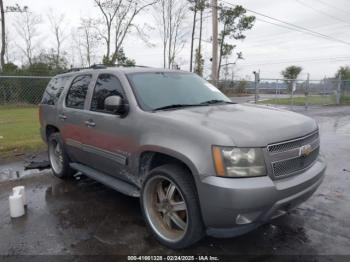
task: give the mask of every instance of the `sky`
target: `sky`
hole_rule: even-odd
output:
[[[252,30],[246,33],[246,39],[242,41],[231,42],[237,45],[235,52],[243,52],[244,60],[240,60],[230,71],[230,78],[241,79],[251,79],[254,71],[260,71],[262,78],[281,78],[281,71],[286,67],[293,64],[304,67],[300,79],[306,79],[309,72],[311,79],[321,79],[325,77],[332,77],[340,66],[350,64],[350,1],[346,0],[233,0],[217,0],[223,3],[239,4],[248,9],[289,23],[309,29],[341,41],[333,41],[286,28],[286,25],[279,26],[271,24],[277,21],[256,14],[258,19]],[[71,28],[79,26],[80,17],[95,17],[99,14],[92,0],[8,0],[4,4],[14,4],[27,5],[31,11],[41,15],[44,21],[40,27],[40,40],[38,44],[42,48],[49,47],[54,42],[48,26],[47,11],[51,8],[56,13],[65,13],[67,31],[71,32]],[[147,31],[152,45],[147,45],[135,33],[130,35],[124,44],[124,48],[127,56],[136,60],[137,64],[158,67],[162,67],[162,50],[159,33],[156,29]],[[205,76],[209,77],[211,64],[211,45],[210,41],[212,36],[210,14],[204,23],[204,42]],[[187,42],[176,60],[183,70],[188,70],[190,51],[191,14],[189,10],[187,23],[184,28],[188,34]],[[156,27],[151,8],[138,16],[136,22],[140,24],[148,24],[151,28]],[[10,37],[14,38],[10,47],[15,49],[20,42],[16,37],[16,30],[14,26],[17,15],[9,14],[8,19],[10,26]],[[69,38],[64,44],[66,50],[71,50]],[[105,47],[101,46],[100,55],[104,52]],[[226,62],[235,61],[234,56]],[[18,60],[19,54],[14,58]]]

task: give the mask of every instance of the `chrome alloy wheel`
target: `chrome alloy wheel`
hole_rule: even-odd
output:
[[[179,242],[185,235],[188,228],[188,214],[186,202],[181,192],[174,182],[170,181],[168,178],[159,175],[151,178],[146,182],[143,197],[143,204],[148,221],[155,233],[160,237],[169,242]]]
[[[61,145],[55,140],[51,140],[49,144],[49,157],[52,169],[56,174],[60,174],[62,172],[63,168],[63,161],[64,161],[63,157],[63,153]]]

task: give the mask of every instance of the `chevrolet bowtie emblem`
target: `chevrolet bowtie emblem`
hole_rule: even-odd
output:
[[[299,156],[303,156],[305,157],[310,155],[312,151],[312,146],[310,144],[306,144],[308,145],[305,145],[301,147],[300,146],[299,152]]]

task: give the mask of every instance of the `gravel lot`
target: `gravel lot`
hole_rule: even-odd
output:
[[[350,111],[350,107],[340,107],[330,108],[312,108],[306,114],[316,119],[320,125],[322,150],[328,162],[327,176],[323,184],[311,199],[290,214],[271,222],[244,236],[228,239],[216,239],[207,237],[191,248],[178,252],[167,249],[157,243],[147,229],[142,217],[138,200],[125,196],[82,176],[77,176],[74,181],[61,181],[52,176],[49,171],[30,173],[16,180],[16,172],[12,172],[12,180],[9,180],[9,170],[21,169],[22,162],[0,166],[0,174],[3,173],[0,185],[0,255],[125,255],[135,254],[142,255],[177,255],[181,254],[202,255],[260,255],[268,258],[272,255],[280,254],[287,255],[309,255],[317,261],[324,258],[327,262],[340,259],[332,255],[350,255]],[[29,204],[26,217],[11,221],[8,208],[8,196],[12,187],[18,185],[26,185]],[[327,255],[331,256],[326,258],[318,255]]]

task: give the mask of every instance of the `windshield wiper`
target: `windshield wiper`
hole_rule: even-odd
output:
[[[154,109],[153,112],[158,111],[170,109],[178,109],[182,108],[191,107],[206,106],[216,104],[235,104],[235,103],[222,100],[210,100],[197,104],[175,104],[162,107]]]
[[[227,101],[221,100],[207,100],[209,101],[202,102],[201,105],[206,105],[221,104],[235,104],[235,103]]]
[[[172,104],[174,105],[170,105],[154,109],[153,111],[159,111],[163,110],[172,109],[184,108],[188,107],[203,106],[202,104]]]

